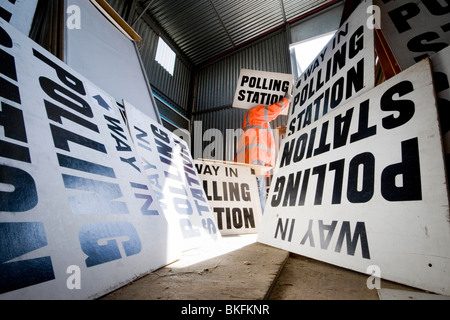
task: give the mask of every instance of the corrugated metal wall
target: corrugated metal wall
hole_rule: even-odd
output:
[[[141,55],[150,83],[154,89],[171,100],[175,107],[187,116],[190,107],[189,95],[192,71],[192,67],[188,65],[177,55],[174,72],[173,76],[168,73],[155,59],[159,36],[155,33],[144,19],[141,19],[134,28],[137,33],[143,38],[141,50]]]
[[[191,87],[191,81],[193,69],[193,65],[188,63],[185,58],[181,57],[181,53],[176,51],[177,57],[173,76],[170,75],[155,59],[159,35],[143,17],[134,26],[134,30],[142,37],[143,41],[139,44],[142,60],[151,86],[161,95],[174,107],[184,115],[188,115],[191,107],[190,95]],[[130,2],[121,0],[108,0],[108,2],[121,16],[125,18]]]
[[[285,29],[281,30],[250,45],[199,70],[197,74],[197,87],[194,112],[194,124],[198,129],[194,130],[193,145],[194,157],[206,157],[221,160],[234,161],[235,145],[234,141],[226,137],[228,128],[230,135],[232,130],[241,129],[245,110],[231,108],[241,68],[244,68],[272,72],[290,73],[289,45]],[[218,151],[215,155],[211,155],[208,148],[206,155],[202,155],[201,151],[211,144],[209,133],[215,133],[208,129],[217,129],[221,132],[224,139],[222,152]],[[272,129],[287,124],[287,117],[281,116],[271,123]],[[200,134],[199,129],[200,123],[202,129]]]
[[[173,78],[155,61],[156,51],[156,46],[158,39],[157,31],[152,29],[151,25],[146,19],[142,19],[133,27],[143,39],[142,58],[152,87],[171,100],[182,113],[189,114],[191,89],[194,102],[191,133],[193,139],[191,147],[194,158],[206,157],[221,160],[234,161],[235,147],[241,129],[245,110],[231,108],[241,68],[274,72],[291,73],[291,66],[289,52],[289,43],[286,30],[282,29],[268,35],[220,59],[194,70],[193,66],[186,62],[186,58],[178,58],[179,52],[177,52],[177,60]],[[127,9],[126,2],[117,0],[107,0],[119,14],[125,14]],[[281,116],[271,123],[272,129],[287,124],[287,116]],[[191,86],[193,80],[196,86]]]

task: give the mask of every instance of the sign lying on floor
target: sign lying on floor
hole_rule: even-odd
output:
[[[220,239],[220,234],[192,158],[186,143],[171,132],[131,105],[125,104],[129,127],[135,143],[146,174],[153,189],[157,194],[158,200],[168,219],[178,228],[180,239],[184,250],[196,248],[209,241]]]
[[[382,278],[442,294],[450,294],[449,262],[450,256],[450,231],[447,189],[441,141],[432,79],[429,61],[423,61],[355,99],[311,125],[284,140],[281,149],[263,218],[259,241],[299,254],[365,273],[369,266],[378,265]]]
[[[253,233],[257,233],[259,229],[262,214],[256,177],[253,173],[250,167],[222,163],[203,160],[196,160],[195,165],[201,179],[206,195],[216,219],[221,235],[229,235]]]
[[[107,293],[178,258],[181,250],[169,246],[168,223],[142,170],[131,137],[118,109],[111,97],[98,89],[45,50],[0,19],[0,53],[2,57],[0,68],[0,207],[0,299],[91,299]]]
[[[371,5],[372,1],[363,1],[336,33],[335,35],[305,71],[300,76],[295,86],[293,96],[293,102],[290,108],[287,129],[287,136],[291,135],[316,121],[328,113],[364,92],[374,87],[375,76],[374,71],[374,31],[367,26],[367,7]]]
[[[450,6],[447,1],[436,1],[438,0],[429,1],[394,0],[375,0],[374,2],[381,10],[381,28],[401,68],[405,69],[425,58],[429,57],[450,45]]]
[[[260,105],[265,105],[267,106],[278,102],[282,100],[287,92],[292,92],[294,77],[292,74],[288,74],[262,71],[245,69],[241,69],[237,87],[233,104],[234,108],[250,109]],[[289,109],[287,109],[280,114],[287,115]]]

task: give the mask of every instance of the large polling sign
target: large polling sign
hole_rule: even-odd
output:
[[[283,249],[361,272],[365,272],[375,266],[383,278],[438,293],[450,295],[450,245],[450,229],[448,200],[441,141],[429,61],[423,61],[355,99],[311,125],[284,140],[271,187],[258,241]]]
[[[239,78],[234,100],[233,105],[234,108],[250,109],[259,105],[265,105],[267,106],[278,102],[283,99],[287,92],[292,92],[294,77],[292,74],[277,73],[245,69],[241,69],[240,77]],[[286,116],[288,111],[287,109],[282,114]]]
[[[112,98],[95,87],[60,61],[5,22],[0,19],[0,105],[0,299],[87,299],[97,297],[123,285],[139,276],[154,270],[178,258],[180,250],[169,245],[168,224],[147,179],[143,174],[131,137]]]
[[[400,65],[403,69],[407,68],[424,58],[431,56],[435,53],[447,47],[450,43],[450,5],[448,1],[444,0],[426,0],[422,1],[416,0],[375,0],[374,2],[381,10],[381,28]]]
[[[291,135],[299,131],[356,96],[374,87],[374,32],[367,24],[368,15],[366,12],[372,1],[363,1],[310,65],[300,76],[295,86],[293,95],[294,99],[290,109],[286,135]]]
[[[252,172],[251,167],[209,161],[205,160],[196,160],[195,164],[200,177],[208,200],[215,215],[218,227],[222,235],[227,235],[253,233],[258,233],[262,214],[256,177]]]
[[[126,104],[126,112],[131,133],[137,147],[144,170],[152,187],[156,194],[160,204],[170,222],[177,227],[180,241],[184,250],[200,247],[208,241],[220,239],[221,235],[217,227],[201,181],[196,170],[192,157],[186,143],[171,132],[134,107]]]

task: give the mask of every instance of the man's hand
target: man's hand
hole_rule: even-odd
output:
[[[285,99],[286,98],[289,100],[293,99],[292,98],[292,93],[291,95],[290,90],[288,90],[285,95]]]

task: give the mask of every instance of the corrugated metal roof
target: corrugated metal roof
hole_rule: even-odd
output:
[[[245,43],[298,18],[315,9],[327,4],[336,2],[336,0],[148,0],[139,2],[142,8],[148,8],[147,12],[172,39],[194,65],[198,65],[236,48]]]

